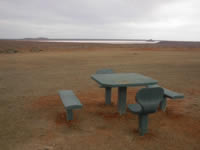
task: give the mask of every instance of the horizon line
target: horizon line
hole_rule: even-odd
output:
[[[110,39],[112,38],[50,38],[42,37],[38,37],[36,38],[0,38],[0,40],[114,40],[129,41],[164,41],[179,42],[200,42],[200,39],[199,41],[193,40],[165,40],[161,39],[163,40],[151,39],[131,39],[121,38],[123,39],[116,38]]]

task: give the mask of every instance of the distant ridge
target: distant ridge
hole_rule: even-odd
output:
[[[23,40],[28,40],[26,41],[31,40],[35,41],[42,40],[50,40],[48,41],[59,40],[63,41],[66,40],[71,41],[76,40],[85,41],[83,40],[98,41],[96,40],[105,41],[114,41],[112,40],[117,41],[149,41],[147,42],[159,41],[160,44],[190,44],[188,43],[193,44],[200,43],[200,41],[196,40],[198,41],[193,41],[187,40],[189,41],[184,40],[180,41],[182,40],[166,40],[150,39],[114,39],[116,38],[110,39],[94,38],[93,39],[89,38],[53,38],[41,37],[37,37],[35,38],[0,38],[0,40],[18,40],[16,41]]]
[[[25,38],[22,40],[50,40],[48,38],[44,37],[39,37],[35,38]]]
[[[119,41],[155,41],[151,39],[104,39],[98,38],[100,39],[96,38],[91,39],[89,38],[79,38],[81,39],[77,38],[68,38],[64,39],[56,38],[50,38],[47,40],[70,40],[68,41],[73,40],[88,40],[95,41],[99,40],[104,41],[114,41],[112,40]]]

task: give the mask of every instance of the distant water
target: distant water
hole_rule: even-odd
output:
[[[58,42],[73,43],[95,43],[110,44],[155,44],[160,42],[161,41],[141,40],[35,40],[33,41],[44,42]]]

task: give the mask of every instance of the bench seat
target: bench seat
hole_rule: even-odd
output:
[[[164,95],[169,98],[174,99],[179,99],[184,98],[184,95],[182,93],[178,93],[165,88],[163,88],[164,90]]]
[[[140,113],[142,112],[142,108],[141,105],[137,104],[130,104],[129,103],[128,108],[132,113],[137,113],[135,114]]]
[[[67,115],[67,120],[73,120],[73,114],[72,110],[74,109],[78,109],[82,108],[83,105],[81,103],[72,90],[60,90],[59,93],[59,95],[61,99],[63,104],[64,104],[64,108],[66,109]]]
[[[115,72],[111,69],[100,69],[96,71],[96,74],[106,74],[113,73]]]
[[[181,99],[184,98],[184,94],[175,92],[165,88],[163,88],[164,92],[164,96],[163,99],[160,104],[160,109],[163,111],[167,110],[166,109],[167,102],[166,99],[169,98],[173,100],[177,99]],[[151,88],[154,87],[161,87],[157,84],[153,84],[155,85],[148,85],[147,87]]]
[[[184,94],[175,92],[165,88],[163,88],[164,92],[164,96],[171,99],[179,99],[184,98]],[[161,87],[159,85],[155,84],[153,85],[149,85],[146,87]]]

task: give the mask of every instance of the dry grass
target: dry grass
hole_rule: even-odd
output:
[[[144,47],[139,49],[130,46],[118,48],[110,46],[96,46],[86,45],[82,48],[73,49],[67,48],[65,44],[59,48],[63,50],[53,51],[52,44],[46,45],[50,50],[44,50],[38,53],[30,53],[29,51],[33,46],[28,47],[28,44],[22,45],[18,44],[18,48],[24,46],[23,53],[11,54],[0,54],[0,61],[0,147],[5,150],[10,149],[22,150],[33,149],[33,150],[58,149],[84,149],[105,149],[122,150],[120,149],[155,150],[159,149],[166,150],[200,150],[200,88],[200,49],[181,50],[167,47],[168,50],[156,47],[152,50],[148,50]],[[90,75],[100,68],[112,68],[117,72],[135,72],[144,74],[158,80],[161,85],[168,88],[185,94],[185,99],[174,101],[169,100],[166,113],[160,112],[150,115],[149,128],[149,133],[143,137],[139,136],[137,130],[138,123],[137,116],[133,115],[129,112],[120,117],[117,112],[117,89],[113,89],[112,106],[104,106],[104,90],[98,87],[96,83],[90,79]],[[84,105],[83,109],[75,111],[75,119],[69,123],[65,121],[65,113],[64,108],[57,94],[60,89],[73,89],[81,101]],[[134,98],[138,88],[128,88],[128,103],[134,103]],[[10,45],[17,49],[16,45],[11,42]],[[0,48],[8,46],[1,43]]]

